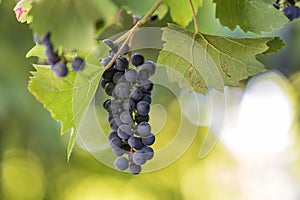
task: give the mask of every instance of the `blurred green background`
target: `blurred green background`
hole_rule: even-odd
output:
[[[100,163],[87,152],[76,146],[69,164],[66,160],[66,151],[68,136],[60,136],[60,127],[34,98],[27,89],[28,78],[32,69],[30,64],[35,60],[25,59],[25,54],[33,45],[32,34],[27,25],[18,23],[13,12],[15,1],[4,0],[0,5],[0,158],[0,200],[37,200],[41,199],[68,200],[127,199],[133,200],[138,199],[148,200],[157,199],[182,199],[193,200],[204,199],[208,200],[245,199],[280,199],[279,197],[269,198],[268,191],[273,194],[279,186],[272,185],[273,180],[284,181],[289,184],[281,192],[290,194],[289,199],[300,199],[300,190],[298,190],[300,169],[297,143],[298,137],[298,121],[293,121],[293,144],[284,152],[271,154],[271,157],[264,157],[263,165],[259,166],[253,165],[257,160],[248,158],[246,161],[237,157],[220,142],[209,156],[204,159],[198,159],[199,149],[204,137],[201,131],[206,128],[199,128],[198,134],[191,146],[183,156],[170,166],[158,171],[134,176],[127,173],[121,173]],[[226,29],[222,29],[217,26],[217,21],[212,21],[213,13],[203,10],[203,15],[207,16],[207,20],[201,22],[212,26],[204,26],[203,30],[207,32],[218,32],[225,35],[230,32]],[[288,83],[291,88],[291,82],[295,87],[300,85],[299,76],[294,75],[300,65],[295,60],[297,68],[289,74],[292,81]],[[297,87],[293,88],[291,98],[296,112],[297,93]],[[259,174],[269,170],[269,163],[275,173],[265,177]],[[266,181],[264,185],[252,188],[252,184],[260,183],[260,178]],[[263,58],[266,63],[271,63],[274,57]],[[176,113],[169,125],[176,124]],[[262,195],[254,196],[247,195],[256,192]],[[235,35],[241,35],[240,31],[236,31]],[[162,140],[168,140],[171,138],[162,138]],[[211,9],[211,4],[206,6]],[[300,44],[296,47],[299,51]],[[175,106],[170,102],[170,107]],[[258,178],[252,180],[253,176]],[[248,166],[252,166],[249,171]]]

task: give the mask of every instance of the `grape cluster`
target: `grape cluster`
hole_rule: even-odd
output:
[[[50,40],[50,33],[46,33],[40,40],[38,40],[36,34],[34,39],[36,43],[40,44],[45,46],[45,50],[46,60],[51,66],[51,68],[55,75],[59,77],[65,77],[68,73],[67,61],[61,56],[59,56],[57,51],[54,51],[54,48],[52,43]],[[77,72],[83,70],[83,69],[85,65],[85,61],[80,57],[76,57],[71,61],[71,65],[73,69],[73,70]]]
[[[153,89],[153,83],[148,79],[156,72],[156,65],[151,61],[145,61],[142,54],[136,53],[131,56],[130,62],[123,56],[129,52],[129,48],[126,44],[121,51],[121,55],[117,58],[111,67],[104,72],[101,78],[100,85],[111,98],[107,99],[103,102],[103,106],[109,115],[108,119],[112,130],[108,137],[110,143],[114,154],[117,157],[114,163],[114,167],[118,170],[126,170],[128,167],[131,174],[139,174],[141,171],[141,166],[154,157],[154,151],[150,146],[154,143],[155,137],[153,133],[151,133],[151,126],[149,122],[150,103],[152,102],[151,93]],[[110,56],[109,56],[99,60],[105,67],[109,63],[119,47],[114,45],[111,40],[104,40],[104,43],[111,47]],[[130,68],[130,63],[135,67]]]

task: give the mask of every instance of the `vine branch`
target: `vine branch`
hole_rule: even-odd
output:
[[[194,7],[192,1],[193,0],[189,0],[189,4],[191,8],[193,16],[193,19],[195,31],[197,34],[199,32],[198,25],[195,12]]]
[[[108,64],[105,69],[106,70],[110,68],[116,59],[117,59],[121,52],[124,47],[129,40],[133,36],[135,32],[143,26],[153,14],[155,12],[162,2],[162,0],[158,0],[153,6],[143,17],[143,18],[138,21],[131,29],[114,41],[114,44],[117,44],[125,40],[117,52],[112,59]]]

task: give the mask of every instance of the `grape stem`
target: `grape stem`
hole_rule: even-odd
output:
[[[189,0],[189,4],[191,8],[193,16],[193,19],[195,31],[196,35],[199,31],[198,25],[195,12],[194,7],[192,1],[193,0]]]
[[[114,44],[117,44],[123,41],[124,41],[119,49],[112,59],[108,64],[105,69],[105,70],[109,69],[118,57],[124,47],[133,36],[135,32],[143,26],[153,14],[155,12],[162,2],[162,0],[158,0],[153,6],[143,17],[143,18],[138,21],[131,29],[114,41]]]

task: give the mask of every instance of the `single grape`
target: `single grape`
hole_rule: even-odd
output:
[[[108,82],[105,86],[105,88],[104,88],[107,95],[112,96],[113,91],[115,88],[115,84],[112,82]]]
[[[127,169],[129,165],[129,162],[127,158],[123,157],[118,157],[114,162],[114,166],[116,169],[121,171]]]
[[[145,137],[149,136],[151,133],[151,127],[149,123],[147,122],[142,122],[138,124],[137,128],[137,132],[140,136]]]
[[[134,101],[130,99],[126,99],[123,104],[124,111],[125,110],[131,112],[134,110],[136,105]]]
[[[110,122],[110,126],[112,130],[113,131],[117,131],[119,127],[121,124],[120,118],[119,120],[117,117],[114,117]]]
[[[111,100],[110,99],[106,99],[103,103],[103,108],[109,112],[111,111],[110,105],[111,107]]]
[[[127,68],[128,70],[128,64],[129,66],[128,60],[124,57],[119,57],[121,58],[117,58],[115,62],[115,68],[116,70],[124,72]]]
[[[155,140],[155,138],[154,134],[151,133],[150,135],[146,137],[142,137],[142,143],[145,145],[149,146],[153,144],[154,144]]]
[[[136,53],[132,55],[131,58],[131,64],[137,67],[143,64],[144,62],[144,58],[142,54]]]
[[[118,137],[114,137],[110,140],[109,140],[112,147],[117,147],[121,148],[122,144],[122,140]]]
[[[144,146],[142,142],[140,141],[142,140],[136,137],[132,136],[130,138],[129,136],[128,142],[129,146],[138,150],[142,149]]]
[[[108,69],[104,71],[104,72],[102,76],[103,79],[107,81],[108,81],[108,82],[113,80],[113,77],[116,72],[116,70],[112,67]]]
[[[138,72],[137,77],[137,79],[141,81],[148,80],[149,76],[149,75],[148,71],[147,71],[143,69],[142,69]]]
[[[112,40],[108,39],[104,39],[102,42],[106,44],[108,47],[113,48],[114,44]]]
[[[123,103],[116,101],[118,100],[112,100],[111,103],[111,110],[112,114],[117,114],[122,112],[123,111],[122,104]]]
[[[149,93],[153,90],[153,86],[154,86],[153,82],[149,80],[144,80],[146,81],[142,81],[138,84],[140,84],[140,90],[145,93]]]
[[[140,173],[141,171],[141,166],[139,165],[134,164],[136,163],[132,163],[129,165],[129,169],[130,173],[136,175]]]
[[[113,81],[116,85],[117,84],[120,82],[125,82],[121,80],[123,79],[121,78],[124,78],[124,72],[116,72],[113,77]]]
[[[146,146],[142,148],[141,151],[142,152],[143,152],[147,160],[151,160],[154,156],[154,150],[150,147]]]
[[[137,71],[134,69],[128,69],[130,70],[126,71],[124,75],[126,80],[129,82],[133,82],[136,81],[137,77]]]
[[[292,5],[294,6],[289,6],[283,9],[283,12],[286,17],[291,21],[299,17],[300,15],[300,8],[296,6]]]
[[[143,98],[142,96],[141,101],[145,101],[149,103],[150,105],[152,101],[151,95],[147,94],[143,94]]]
[[[133,121],[132,116],[129,111],[123,111],[120,115],[120,119],[122,123],[127,124],[133,124]]]
[[[135,117],[136,124],[137,122],[138,124],[142,122],[148,122],[150,118],[149,115],[143,115],[145,116],[136,114]]]
[[[128,44],[125,44],[125,45],[122,49],[120,53],[120,55],[124,55],[128,53],[129,52],[129,48]],[[119,44],[117,47],[117,51],[120,49],[122,44]]]
[[[134,101],[139,101],[142,97],[143,95],[139,88],[134,87],[133,89],[132,87],[132,90],[130,94],[130,98]]]
[[[152,61],[148,61],[144,63],[141,67],[142,69],[147,71],[148,72],[150,76],[154,75],[154,74],[156,70],[156,66]]]
[[[107,81],[102,77],[101,76],[100,83],[101,86],[104,90],[106,83],[107,85]]]
[[[118,157],[119,157],[123,155],[124,155],[125,151],[123,149],[116,147],[112,147],[113,154]]]
[[[63,77],[67,75],[68,73],[68,69],[66,65],[67,64],[62,62],[59,62],[55,63],[55,64],[51,66],[51,68],[55,75],[59,77]]]
[[[112,59],[113,58],[109,56],[107,57],[106,57],[102,59],[100,59],[100,61],[103,66],[107,66]]]
[[[134,152],[132,156],[132,160],[135,164],[140,165],[142,165],[146,163],[147,159],[146,153],[145,155],[141,150],[137,150],[139,151]]]
[[[130,94],[130,86],[126,83],[121,83],[117,84],[115,88],[115,92],[116,96],[121,97],[119,98],[124,98],[129,96]]]
[[[144,101],[140,101],[137,103],[136,110],[137,108],[137,112],[139,115],[143,115],[144,116],[148,114],[150,110],[150,104],[148,102]]]
[[[108,139],[109,141],[115,137],[119,137],[118,136],[116,131],[111,132],[108,136]]]
[[[120,125],[117,131],[119,137],[125,140],[126,140],[132,135],[132,131],[129,125],[125,124],[121,124],[123,125]]]
[[[85,61],[80,57],[75,57],[71,62],[72,67],[74,70],[75,71],[79,71],[83,70],[83,69],[85,65]]]

